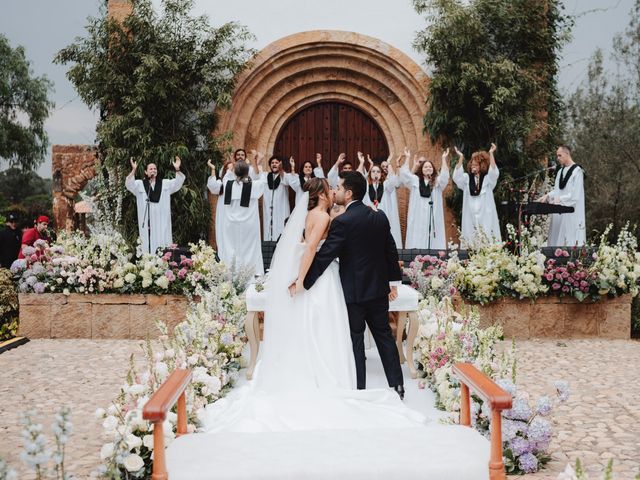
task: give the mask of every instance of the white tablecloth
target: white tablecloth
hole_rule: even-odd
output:
[[[403,284],[398,287],[398,298],[389,304],[389,311],[396,312],[413,312],[418,310],[419,294],[415,289]],[[259,312],[264,311],[266,302],[266,295],[265,291],[257,292],[253,284],[248,287],[246,294],[247,312]]]

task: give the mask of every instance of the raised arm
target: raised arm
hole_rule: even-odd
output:
[[[132,169],[125,179],[125,187],[132,193],[136,194],[135,185],[135,174],[137,167],[137,162],[133,161],[133,157],[131,157],[130,162]]]
[[[358,166],[357,171],[361,173],[366,179],[366,176],[364,168],[365,158],[363,153],[359,151],[357,152],[358,160]]]
[[[449,167],[449,148],[447,148],[443,154],[441,164],[441,169],[437,179],[437,183],[440,188],[443,189],[445,188],[449,181],[450,176]]]
[[[217,177],[215,165],[212,163],[211,159],[208,159],[207,164],[210,169],[211,173],[207,181],[207,187],[210,192],[214,195],[219,195],[222,183]]]
[[[457,162],[454,170],[453,179],[454,183],[461,189],[464,189],[468,180],[468,178],[463,170],[462,165],[464,160],[464,156],[462,152],[456,147],[453,148],[458,156]]]
[[[490,161],[490,165],[488,173],[486,177],[488,187],[493,190],[497,184],[499,176],[499,170],[495,161],[494,153],[497,149],[496,144],[492,143],[489,151]]]

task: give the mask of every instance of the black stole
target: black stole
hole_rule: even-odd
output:
[[[248,207],[250,202],[252,185],[251,181],[247,181],[242,183],[242,189],[240,203],[240,207]],[[230,205],[231,201],[231,197],[234,180],[229,180],[224,191],[224,205]]]
[[[273,172],[269,172],[267,176],[267,181],[269,190],[274,190],[278,188],[280,184],[281,180],[281,178],[280,174],[273,174]],[[275,179],[274,181],[274,177],[275,175]]]
[[[370,182],[368,189],[369,198],[375,205],[379,204],[383,196],[384,190],[383,183],[379,181],[377,188]]]
[[[486,174],[480,173],[479,177],[480,177],[479,183],[480,184],[476,185],[475,175],[469,173],[469,182],[470,194],[473,196],[477,196],[481,193],[483,182]]]
[[[573,164],[569,169],[566,176],[564,176],[564,168],[560,170],[559,175],[560,175],[559,186],[561,190],[565,188],[573,172],[578,165],[577,164]]]
[[[426,198],[430,198],[432,193],[432,188],[430,183],[429,182],[425,182],[424,178],[420,178],[419,181],[419,192],[421,197]]]
[[[162,192],[162,178],[156,178],[155,186],[153,188],[148,178],[143,178],[143,185],[150,202],[154,203],[158,203]]]

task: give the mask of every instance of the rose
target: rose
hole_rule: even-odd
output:
[[[139,455],[135,454],[131,454],[125,458],[123,464],[127,471],[132,472],[136,472],[144,467],[144,461]]]

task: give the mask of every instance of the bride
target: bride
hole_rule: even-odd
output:
[[[385,389],[356,390],[356,375],[347,310],[340,281],[338,264],[335,260],[320,277],[311,289],[295,295],[287,289],[297,278],[303,278],[327,235],[331,219],[328,212],[333,204],[333,193],[324,179],[314,178],[305,183],[303,195],[290,217],[275,251],[265,288],[267,298],[262,356],[251,384],[234,390],[226,397],[208,406],[202,420],[207,432],[229,431],[244,432],[412,427],[425,423],[425,418],[419,413],[405,406],[394,391]]]

